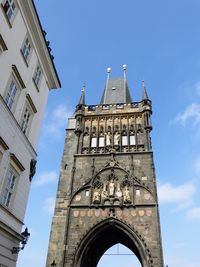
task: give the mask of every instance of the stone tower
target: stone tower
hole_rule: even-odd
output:
[[[152,106],[143,83],[143,96],[141,102],[132,102],[126,78],[126,66],[123,65],[124,77],[110,79],[110,69],[108,69],[108,76],[100,105],[86,105],[84,88],[73,118],[69,119],[63,156],[61,166],[61,170],[57,194],[55,211],[52,224],[47,262],[48,267],[54,264],[60,267],[96,267],[101,257],[107,249],[115,244],[120,243],[132,250],[138,258],[142,267],[163,267],[163,262],[158,205],[156,182],[150,135],[152,128],[151,122]]]

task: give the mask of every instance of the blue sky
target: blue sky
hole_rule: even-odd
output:
[[[51,45],[56,65],[62,84],[62,89],[51,91],[45,116],[38,151],[37,173],[33,180],[25,221],[31,232],[31,237],[24,251],[20,252],[18,267],[44,267],[45,263],[52,216],[52,209],[56,193],[60,164],[64,142],[67,118],[73,112],[79,98],[83,83],[86,82],[86,100],[87,104],[99,103],[106,78],[106,67],[112,67],[111,76],[122,76],[122,65],[127,64],[127,77],[133,100],[138,102],[141,98],[141,83],[144,79],[150,97],[153,103],[153,125],[152,138],[160,203],[160,210],[164,256],[165,262],[170,267],[200,267],[199,255],[200,219],[200,77],[200,4],[199,0],[170,0],[166,1],[154,0],[127,0],[123,1],[109,0],[93,0],[77,1],[61,0],[56,5],[54,1],[42,0],[35,0],[41,21]],[[121,264],[118,257],[108,257],[103,259],[100,267],[106,267]],[[132,257],[127,257],[123,261],[127,260],[126,266],[137,267],[137,263],[133,264]]]

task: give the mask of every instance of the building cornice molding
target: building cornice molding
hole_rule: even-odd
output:
[[[18,5],[26,25],[31,33],[30,36],[33,39],[31,40],[34,45],[37,54],[38,54],[42,68],[47,79],[47,84],[49,88],[49,89],[60,88],[61,86],[60,82],[55,66],[53,62],[44,36],[42,27],[37,12],[34,2],[31,0],[23,1],[25,0],[18,0]],[[37,42],[34,41],[37,40]]]
[[[19,83],[22,89],[26,88],[25,84],[19,72],[17,67],[15,67],[17,66],[13,64],[12,66],[12,70],[14,74],[17,79],[17,80]]]
[[[10,157],[12,161],[16,164],[20,171],[24,171],[25,169],[25,168],[21,163],[19,159],[18,159],[14,153],[10,153]]]
[[[4,150],[8,150],[9,148],[9,147],[0,135],[0,144],[3,148]]]

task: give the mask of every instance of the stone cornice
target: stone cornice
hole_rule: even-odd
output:
[[[48,49],[39,18],[34,4],[32,0],[26,0],[28,1],[21,0],[17,0],[20,10],[23,18],[28,29],[31,40],[34,45],[35,50],[39,60],[45,76],[47,80],[47,84],[50,90],[51,89],[56,88],[60,88],[61,86],[57,72]]]

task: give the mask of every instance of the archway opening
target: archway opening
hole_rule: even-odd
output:
[[[107,250],[117,244],[121,244],[131,251],[128,253],[137,256],[137,265],[135,266],[133,264],[127,265],[122,265],[133,267],[146,267],[147,265],[147,261],[145,253],[145,249],[140,240],[128,226],[121,222],[117,220],[112,218],[111,220],[106,220],[95,227],[91,230],[89,234],[85,237],[77,252],[74,267],[97,267],[100,260]],[[140,265],[138,265],[138,262],[140,262]]]
[[[97,267],[110,267],[114,266],[117,267],[125,266],[130,267],[142,267],[142,266],[136,255],[128,248],[125,246],[119,243],[118,243],[107,250],[100,259],[97,265]]]

